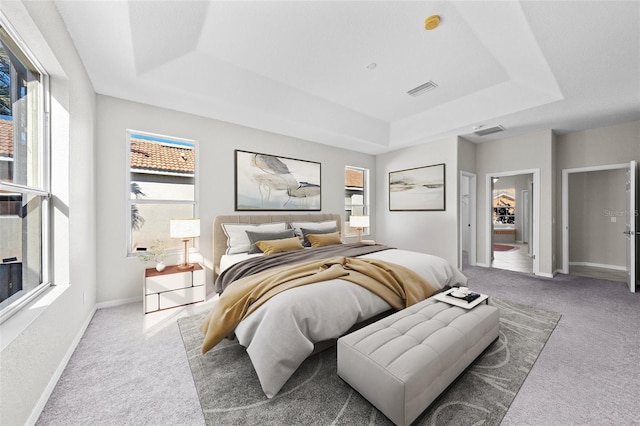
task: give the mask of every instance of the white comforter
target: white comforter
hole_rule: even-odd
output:
[[[242,321],[235,329],[235,333],[241,345],[245,346],[256,371],[265,395],[269,398],[274,397],[300,365],[313,351],[314,343],[339,337],[357,323],[390,309],[389,305],[379,297],[362,287],[340,279],[307,285],[288,290],[275,296]],[[426,254],[396,249],[391,249],[362,256],[398,264],[414,270],[435,287],[441,288],[447,285],[466,284],[467,278],[444,259]]]

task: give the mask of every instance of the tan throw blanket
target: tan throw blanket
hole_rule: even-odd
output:
[[[285,290],[304,285],[339,278],[359,285],[373,292],[396,309],[403,309],[429,297],[438,290],[411,270],[400,265],[373,259],[353,258],[341,256],[334,258],[312,261],[261,272],[236,281],[226,289],[202,323],[201,330],[205,335],[201,353],[205,353],[234,331],[239,322],[272,297]]]

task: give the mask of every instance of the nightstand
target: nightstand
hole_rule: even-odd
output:
[[[189,304],[199,302],[205,300],[205,272],[201,265],[195,264],[193,268],[189,269],[179,269],[177,265],[171,266],[167,266],[161,273],[154,268],[145,269],[144,276],[143,301],[144,309],[145,314],[151,312]]]

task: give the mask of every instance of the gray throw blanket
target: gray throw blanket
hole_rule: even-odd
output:
[[[392,248],[384,245],[371,245],[359,243],[350,243],[348,244],[341,244],[322,247],[273,254],[249,259],[238,263],[230,267],[221,273],[216,280],[214,290],[218,293],[222,293],[226,287],[238,279],[275,267],[295,264],[308,261],[334,257],[336,256],[355,257],[385,250]]]

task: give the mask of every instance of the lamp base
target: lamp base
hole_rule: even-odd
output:
[[[178,269],[183,270],[193,269],[194,268],[194,264],[192,264],[188,263],[188,243],[189,239],[183,239],[184,245],[183,263],[179,265],[178,264]]]

